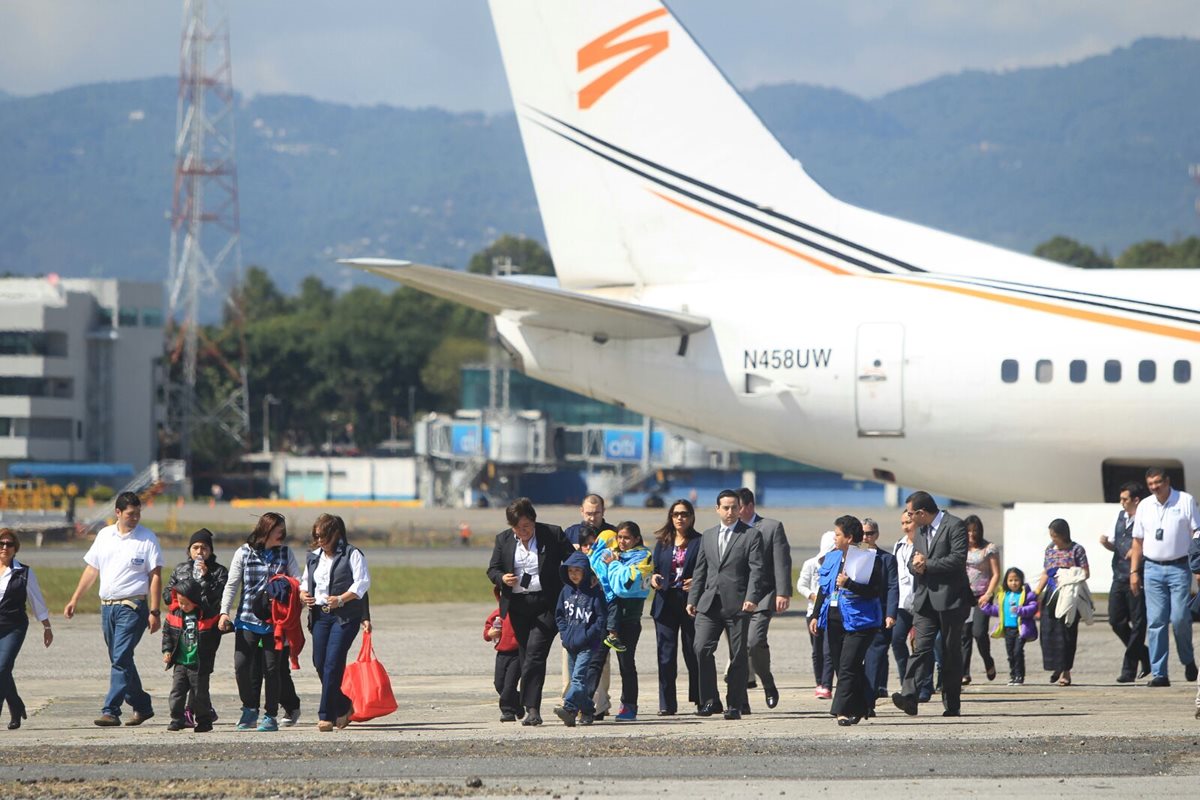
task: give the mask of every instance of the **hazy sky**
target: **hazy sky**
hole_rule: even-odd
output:
[[[867,98],[967,67],[990,70],[1063,63],[1111,50],[1148,35],[1200,37],[1200,13],[1194,0],[848,0],[841,2],[783,0],[673,0],[670,7],[739,88],[788,80],[837,87]],[[497,48],[484,0],[237,0],[229,6],[235,87],[243,93],[294,93],[353,104],[436,105],[455,110],[502,110],[510,107]],[[177,74],[182,3],[165,0],[0,0],[0,91],[35,94],[83,83]]]

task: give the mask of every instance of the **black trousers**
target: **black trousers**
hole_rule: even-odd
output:
[[[927,599],[923,608],[913,610],[914,643],[902,684],[901,693],[912,698],[918,698],[918,687],[932,679],[935,640],[940,632],[945,642],[957,642],[961,640],[967,608],[964,607],[938,612]],[[945,710],[955,712],[960,711],[960,703],[962,668],[961,651],[951,646],[945,649],[941,671],[942,683],[942,702]]]
[[[858,631],[845,631],[839,623],[835,633],[832,620],[829,627],[832,654],[837,663],[837,683],[830,710],[835,716],[864,717],[875,704],[868,700],[868,693],[874,693],[866,677],[865,664],[866,653],[879,629],[874,628]]]
[[[187,665],[175,664],[173,668],[172,685],[169,696],[169,709],[172,720],[182,720],[190,699],[190,709],[196,722],[211,721],[211,701],[209,692],[210,674],[201,664]]]
[[[768,692],[776,692],[776,685],[771,669],[770,650],[768,640],[769,627],[774,614],[773,610],[760,610],[752,613],[749,624],[747,643],[749,663],[748,678],[757,675],[763,689]]]
[[[499,697],[499,708],[503,712],[516,714],[520,708],[520,697],[518,691],[518,683],[520,675],[520,660],[519,651],[512,651],[506,652],[496,651],[494,684]]]
[[[519,648],[521,663],[520,696],[524,708],[540,710],[546,670],[546,662],[551,645],[558,632],[551,598],[544,597],[544,593],[530,594],[512,594],[508,607],[508,613]]]
[[[1004,631],[1006,648],[1009,665],[1010,680],[1024,681],[1025,675],[1024,641],[1021,637],[1019,627],[1005,626]]]
[[[826,662],[825,631],[819,631],[814,635],[810,633],[812,664],[815,686],[826,686],[825,680],[833,678],[826,675]]]
[[[616,654],[621,678],[621,694],[620,699],[621,705],[636,711],[638,704],[638,674],[635,659],[637,647],[642,631],[641,621],[636,620],[624,622],[618,622],[617,633],[626,650]]]
[[[740,611],[729,617],[715,616],[701,612],[695,618],[696,635],[695,646],[699,675],[700,704],[719,704],[715,654],[722,632],[726,635],[729,647],[730,663],[726,678],[727,691],[726,700],[728,708],[739,710],[747,703],[748,660],[747,637],[750,613]]]
[[[1077,648],[1079,619],[1077,616],[1072,625],[1067,625],[1053,613],[1052,605],[1042,612],[1041,625],[1041,639],[1044,670],[1052,672],[1072,671]]]
[[[973,645],[978,650],[986,671],[994,668],[994,660],[990,651],[989,617],[976,606],[970,612],[970,619],[964,626],[961,646],[963,675],[970,675],[970,667]]]
[[[1108,606],[1110,627],[1125,646],[1121,673],[1122,677],[1135,678],[1140,663],[1143,672],[1150,672],[1149,652],[1146,643],[1147,619],[1145,597],[1144,593],[1133,594],[1130,590],[1128,580],[1121,581],[1114,579],[1110,589]]]
[[[698,676],[699,672],[695,648],[695,624],[693,618],[686,613],[686,593],[678,589],[668,589],[662,594],[663,602],[659,617],[655,622],[658,667],[659,709],[673,714],[678,712],[676,689],[678,670],[678,655],[682,652],[688,675],[688,703],[699,704]]]
[[[262,708],[265,715],[277,717],[281,694],[281,673],[287,673],[288,669],[283,650],[274,649],[274,634],[258,634],[246,629],[235,631],[235,654],[234,658],[235,676],[243,708],[259,709],[262,697]],[[293,696],[295,692],[289,675],[288,680]]]
[[[889,666],[888,662],[894,629],[880,626],[872,637],[865,655],[865,673],[868,689],[867,694],[869,707],[873,709],[875,705],[875,701],[880,694],[886,694],[888,683]]]

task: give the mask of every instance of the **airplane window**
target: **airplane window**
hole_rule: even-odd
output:
[[[1106,382],[1115,383],[1121,381],[1121,363],[1117,360],[1107,360],[1104,366],[1104,378]]]
[[[1069,366],[1069,378],[1072,383],[1082,383],[1086,381],[1087,371],[1087,365],[1085,360],[1072,360]]]
[[[1177,360],[1174,364],[1174,380],[1178,383],[1189,383],[1191,375],[1190,361],[1186,360]]]
[[[1001,370],[1001,377],[1003,382],[1008,383],[1017,382],[1019,373],[1018,362],[1013,359],[1007,359],[1002,361]]]
[[[1044,383],[1051,382],[1053,375],[1053,365],[1051,361],[1044,359],[1037,361],[1035,371],[1035,378],[1037,382]]]
[[[1139,380],[1144,383],[1150,383],[1155,381],[1156,377],[1156,363],[1152,360],[1143,360],[1139,362],[1138,372]]]

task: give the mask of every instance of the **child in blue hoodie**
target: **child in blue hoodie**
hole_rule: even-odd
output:
[[[605,632],[608,611],[604,593],[591,567],[588,556],[575,551],[560,568],[563,586],[555,610],[555,616],[563,647],[567,654],[571,683],[561,706],[554,707],[554,713],[569,727],[574,727],[579,714],[582,724],[591,724],[594,712],[592,694],[594,690],[593,682]]]

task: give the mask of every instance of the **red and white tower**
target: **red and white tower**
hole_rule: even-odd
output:
[[[222,363],[223,371],[238,376],[234,387],[220,397],[197,399],[196,384],[200,297],[220,290],[222,272],[237,280],[241,271],[240,226],[235,148],[234,105],[228,17],[220,4],[206,0],[184,0],[180,59],[168,291],[169,319],[176,324],[180,342],[171,348],[174,362],[182,355],[181,369],[172,370],[177,379],[167,394],[167,425],[170,436],[178,441],[179,457],[191,466],[193,435],[201,425],[214,424],[244,444],[249,430],[249,410],[244,357],[239,368]],[[233,318],[240,324],[240,308],[233,308]]]

